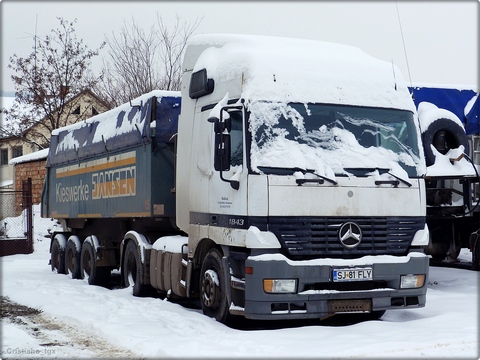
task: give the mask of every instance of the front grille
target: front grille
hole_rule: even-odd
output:
[[[293,257],[335,257],[354,258],[366,255],[399,255],[406,254],[416,232],[424,228],[425,224],[425,217],[270,217],[268,223],[268,229],[276,235],[287,254]],[[357,223],[362,232],[362,239],[359,245],[352,249],[344,247],[340,241],[338,235],[340,227],[347,222]]]

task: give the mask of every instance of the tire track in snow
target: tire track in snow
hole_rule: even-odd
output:
[[[97,336],[89,334],[63,322],[45,315],[40,310],[32,308],[13,302],[6,297],[1,297],[0,317],[2,322],[8,322],[20,328],[27,333],[38,342],[39,346],[44,351],[38,351],[45,357],[63,359],[70,356],[97,358],[117,358],[144,359],[129,350],[115,346],[102,339]],[[9,358],[8,354],[2,354],[2,357]]]

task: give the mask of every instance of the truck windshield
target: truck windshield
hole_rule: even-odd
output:
[[[292,168],[313,169],[316,173],[328,176],[351,176],[364,176],[377,168],[405,171],[409,178],[423,175],[424,167],[419,155],[419,140],[413,112],[403,110],[337,105],[290,103],[254,102],[249,104],[249,128],[252,137],[251,148],[251,167],[254,172],[265,172],[265,168]],[[372,171],[353,171],[353,169],[366,169]]]

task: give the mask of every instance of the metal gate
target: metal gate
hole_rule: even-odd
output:
[[[32,191],[32,182],[30,178],[22,182],[22,190],[15,191],[13,190],[0,190],[0,256],[19,254],[29,254],[33,252],[33,226]]]

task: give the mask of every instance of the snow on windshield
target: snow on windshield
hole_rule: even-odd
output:
[[[251,156],[252,170],[257,171],[264,167],[313,169],[318,174],[330,177],[335,175],[349,175],[348,168],[366,168],[370,169],[381,168],[406,173],[410,176],[419,176],[425,173],[423,156],[420,152],[418,133],[412,112],[407,111],[313,104],[291,104],[263,102],[253,102],[248,105],[250,130],[252,135]]]

